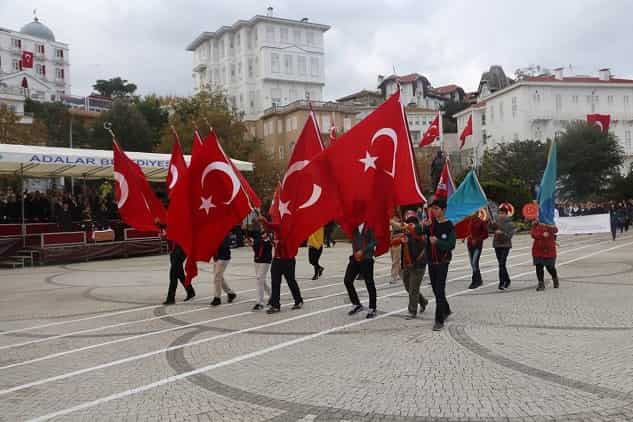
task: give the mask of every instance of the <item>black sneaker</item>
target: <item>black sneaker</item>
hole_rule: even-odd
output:
[[[303,301],[300,302],[296,303],[292,306],[292,308],[290,309],[294,310],[298,310],[302,308],[303,306]]]
[[[417,315],[416,314],[408,313],[406,317],[404,318],[407,320],[413,320],[417,318]]]
[[[353,309],[348,312],[349,317],[350,316],[354,315],[359,312],[363,309],[363,306],[361,305],[355,305]]]
[[[482,286],[483,283],[481,282],[472,282],[468,288],[468,289],[473,290],[478,288]]]
[[[192,299],[196,296],[195,292],[196,291],[192,289],[187,293],[187,297],[183,300],[186,301],[188,301]]]
[[[175,300],[173,299],[168,299],[163,302],[163,305],[171,305],[175,304]]]
[[[275,307],[271,306],[266,312],[268,314],[273,314],[281,312],[279,307]]]
[[[232,303],[235,299],[238,296],[234,293],[228,293],[228,303]]]
[[[424,313],[426,308],[428,305],[428,300],[422,296],[420,296],[420,301],[419,305],[420,309],[420,313]]]
[[[505,290],[504,284],[502,283],[500,283],[498,287],[498,290],[502,290],[501,291]]]
[[[511,283],[511,281],[509,280],[504,284],[504,288],[507,289],[510,287]]]
[[[367,319],[371,319],[376,317],[377,313],[375,309],[369,309],[369,310],[366,316]]]
[[[311,279],[312,281],[313,279],[313,281],[318,279],[318,275],[316,272]]]
[[[261,304],[257,303],[257,305],[256,303],[252,309],[252,311],[259,311],[264,309],[264,306]]]
[[[214,297],[210,304],[212,306],[217,306],[221,304],[221,299],[217,297]]]
[[[323,274],[324,270],[324,267],[319,267],[318,275],[319,279]]]
[[[435,322],[434,326],[433,327],[433,331],[441,331],[443,329],[444,325],[444,324],[439,322]]]

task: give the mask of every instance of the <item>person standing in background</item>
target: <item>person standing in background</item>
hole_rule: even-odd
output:
[[[479,211],[471,217],[469,224],[469,235],[467,239],[467,246],[472,273],[472,280],[469,289],[475,289],[483,285],[483,282],[480,270],[480,259],[483,248],[484,240],[489,237],[488,230],[488,223],[480,218]]]
[[[316,280],[323,274],[324,268],[320,265],[319,261],[323,251],[324,235],[324,229],[322,226],[309,236],[307,243],[309,248],[309,263],[313,266],[314,270],[314,274],[311,280]]]
[[[508,215],[508,210],[504,207],[500,207],[498,211],[497,221],[493,225],[494,234],[493,243],[499,267],[499,283],[498,290],[506,290],[511,285],[511,280],[507,268],[507,261],[512,245],[512,240],[515,230],[514,226]]]

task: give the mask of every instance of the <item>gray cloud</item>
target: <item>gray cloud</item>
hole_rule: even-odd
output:
[[[501,64],[509,74],[519,67],[536,64],[552,67],[573,65],[574,73],[595,73],[598,68],[608,66],[618,75],[633,77],[633,60],[631,50],[633,4],[628,0],[598,1],[581,0],[557,1],[535,0],[521,3],[502,1],[458,1],[446,2],[411,0],[337,0],[303,1],[277,0],[272,2],[277,16],[299,19],[303,17],[333,26],[326,36],[326,98],[336,98],[362,88],[374,88],[377,74],[390,74],[394,65],[399,73],[419,72],[427,76],[435,86],[456,82],[468,90],[475,90],[481,73],[492,64]],[[39,18],[54,31],[57,39],[70,44],[72,92],[81,95],[89,93],[94,80],[119,75],[138,84],[141,93],[188,94],[192,91],[191,54],[183,49],[200,32],[264,13],[267,3],[253,0],[214,1],[192,0],[171,1],[163,0],[132,1],[114,0],[37,0]],[[18,29],[30,20],[33,3],[2,0],[0,4],[0,26]]]

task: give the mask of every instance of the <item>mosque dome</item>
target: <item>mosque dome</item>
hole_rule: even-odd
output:
[[[55,41],[55,37],[53,33],[50,28],[45,25],[41,23],[36,16],[33,21],[27,24],[21,28],[20,32],[24,34],[43,39],[51,41]]]

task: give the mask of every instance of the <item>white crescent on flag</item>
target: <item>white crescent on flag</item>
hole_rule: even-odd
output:
[[[303,169],[309,164],[309,160],[301,160],[303,161],[298,161],[289,166],[282,182],[282,190],[285,183],[285,182],[290,175]]]
[[[127,181],[121,172],[113,171],[114,179],[119,185],[120,196],[117,205],[120,210],[125,204],[128,198],[129,190]]]
[[[604,127],[601,121],[600,120],[596,120],[594,123],[595,125],[599,127],[602,132],[604,132]]]
[[[374,133],[370,143],[371,146],[380,136],[386,136],[390,138],[393,143],[394,148],[393,151],[393,155],[392,166],[391,171],[384,171],[388,174],[393,178],[395,175],[396,160],[397,144],[397,134],[393,129],[389,128],[383,128]]]
[[[298,209],[304,209],[309,207],[317,203],[320,198],[322,192],[322,188],[318,185],[317,184],[313,184],[313,188],[312,193],[310,197],[305,203],[298,207]]]
[[[204,189],[204,181],[206,176],[213,171],[220,171],[228,175],[231,180],[232,184],[232,193],[230,199],[223,204],[229,205],[235,198],[239,192],[241,187],[240,181],[230,165],[224,162],[216,161],[209,164],[204,170],[201,179],[201,184]]]
[[[177,183],[179,175],[178,170],[176,166],[172,165],[170,169],[171,176],[171,180],[170,184],[168,188],[170,190],[174,188]]]

